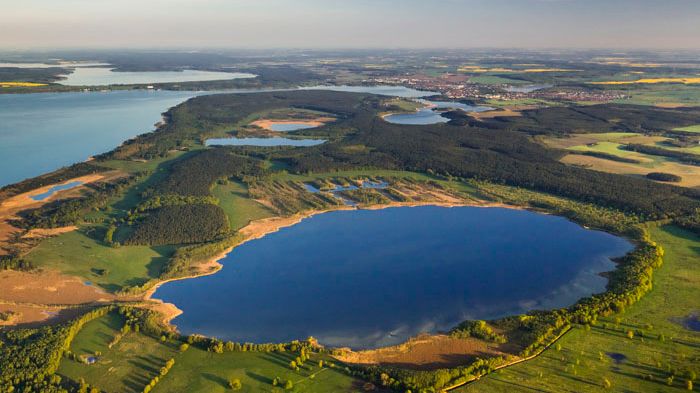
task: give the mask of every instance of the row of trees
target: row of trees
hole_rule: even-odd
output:
[[[666,149],[661,147],[638,144],[629,144],[624,146],[625,149],[646,154],[667,157],[680,161],[680,162],[692,165],[700,165],[700,155],[673,150]]]
[[[5,255],[0,255],[0,270],[31,270],[33,267],[31,263],[27,261],[20,257],[18,253],[12,253]]]
[[[159,371],[159,374],[153,377],[150,382],[146,385],[142,391],[144,393],[149,393],[158,383],[164,376],[168,374],[168,373],[175,363],[175,359],[171,357]]]

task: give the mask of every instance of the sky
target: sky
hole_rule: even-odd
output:
[[[79,48],[423,48],[541,48],[700,49],[700,0],[117,0],[0,0],[0,50]]]

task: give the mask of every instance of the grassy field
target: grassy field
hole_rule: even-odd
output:
[[[582,145],[570,147],[569,150],[578,151],[592,151],[604,153],[625,158],[637,159],[644,162],[646,164],[654,156],[648,156],[635,152],[622,149],[623,145],[619,143],[606,141],[602,141],[589,145]]]
[[[582,166],[594,170],[633,176],[644,176],[650,172],[660,172],[669,173],[681,176],[682,181],[674,184],[686,187],[700,187],[700,167],[692,165],[682,164],[664,157],[645,155],[654,160],[653,164],[643,163],[639,164],[633,163],[626,163],[600,158],[581,155],[570,154],[563,157],[561,161],[568,164]]]
[[[425,106],[419,102],[412,100],[400,98],[393,98],[385,100],[382,104],[386,107],[392,109],[382,114],[399,113],[412,113],[421,108]]]
[[[111,313],[103,317],[87,323],[77,335],[71,345],[70,350],[77,355],[93,355],[97,352],[101,353],[96,363],[89,365],[78,361],[65,358],[61,362],[58,373],[75,381],[83,379],[91,385],[99,388],[105,392],[116,393],[141,392],[144,386],[149,383],[152,377],[156,375],[167,360],[177,356],[176,343],[163,343],[155,339],[139,333],[132,332],[125,335],[110,349],[108,345],[118,333],[124,322],[123,317],[116,313]]]
[[[658,142],[654,144],[654,145],[661,148],[674,151],[678,151],[686,153],[696,154],[700,155],[700,144],[692,145],[694,146],[685,147],[681,147],[675,146],[661,142]]]
[[[156,387],[152,392],[205,392],[210,393],[231,391],[227,382],[234,377],[242,382],[241,392],[282,392],[286,391],[312,393],[341,392],[361,392],[363,383],[348,376],[336,369],[326,367],[322,369],[318,367],[318,359],[329,359],[313,355],[298,372],[290,369],[289,364],[299,353],[255,352],[226,352],[222,354],[215,354],[192,347],[177,357],[175,365],[170,372]],[[271,382],[276,376],[284,382],[291,379],[294,389],[286,390],[281,386],[274,387]]]
[[[85,324],[72,343],[69,349],[79,357],[92,356],[99,353],[97,362],[89,365],[75,360],[63,358],[58,373],[75,381],[83,379],[88,383],[110,393],[141,392],[143,388],[169,359],[175,359],[175,365],[166,376],[161,379],[153,392],[229,392],[228,380],[238,378],[243,384],[241,392],[283,392],[284,381],[291,380],[294,386],[291,392],[361,392],[364,383],[348,376],[337,368],[319,367],[319,359],[327,363],[332,360],[325,355],[313,354],[299,371],[292,370],[288,364],[300,354],[289,352],[284,353],[270,352],[227,352],[220,354],[204,351],[193,346],[184,352],[178,351],[179,341],[163,341],[135,332],[128,333],[109,349],[109,344],[118,334],[124,323],[123,317],[115,312]],[[274,377],[279,377],[283,384],[276,388],[271,384]]]
[[[666,226],[651,229],[652,238],[663,246],[666,252],[664,266],[655,274],[653,291],[623,313],[601,320],[589,330],[578,326],[561,339],[558,346],[554,346],[536,359],[493,373],[479,381],[454,392],[600,392],[609,383],[608,391],[633,392],[660,392],[685,390],[687,380],[700,374],[700,332],[690,330],[681,323],[689,314],[698,312],[700,295],[700,238],[678,228]],[[627,336],[631,330],[633,338]]]
[[[634,85],[634,87],[626,85],[618,85],[613,87],[622,91],[629,97],[614,102],[621,103],[644,105],[673,105],[696,106],[700,105],[700,86],[694,85],[670,84],[662,84],[658,85]]]
[[[135,332],[128,333],[109,349],[109,343],[113,341],[124,324],[124,318],[115,312],[85,324],[72,342],[70,350],[78,356],[85,358],[99,353],[97,362],[89,365],[75,360],[63,358],[58,373],[75,381],[83,379],[92,386],[96,386],[106,392],[139,392],[158,372],[168,359],[175,359],[175,365],[156,387],[154,392],[220,392],[229,391],[228,380],[238,378],[243,384],[242,392],[282,392],[284,383],[290,379],[295,388],[285,391],[300,392],[360,392],[364,383],[348,376],[337,368],[319,367],[319,360],[323,360],[326,365],[334,361],[325,355],[315,354],[297,371],[291,369],[288,364],[298,356],[298,352],[226,352],[219,354],[208,352],[192,346],[184,352],[177,350],[180,343],[175,341],[163,341]],[[279,377],[283,384],[276,388],[271,384],[274,377]]]
[[[644,78],[632,80],[616,81],[610,81],[590,82],[591,84],[606,85],[616,85],[639,84],[646,84],[669,83],[700,84],[700,78],[696,77],[661,77],[659,78]]]
[[[244,184],[237,182],[230,182],[227,184],[214,186],[212,193],[220,202],[219,204],[226,214],[229,220],[230,226],[232,230],[237,230],[245,226],[251,221],[272,216],[274,213],[264,206],[248,197],[248,192]]]
[[[694,126],[683,127],[675,129],[676,130],[690,132],[695,132],[700,133],[700,125],[692,125]]]
[[[543,138],[539,140],[550,147],[575,151],[584,151],[599,152],[625,158],[635,159],[640,163],[629,163],[610,160],[605,158],[571,154],[564,156],[561,162],[587,167],[594,170],[634,176],[643,176],[652,171],[669,173],[681,176],[683,180],[678,185],[689,187],[700,187],[700,167],[682,163],[670,158],[625,150],[622,146],[630,143],[648,145],[681,152],[700,154],[700,146],[686,147],[675,147],[665,143],[669,138],[657,136],[650,136],[633,133],[590,133],[586,134],[578,134],[565,138]]]
[[[551,147],[583,151],[598,151],[629,158],[635,158],[645,162],[651,160],[658,160],[658,156],[648,155],[629,151],[622,149],[622,145],[631,144],[639,144],[663,148],[669,150],[678,151],[695,154],[700,154],[700,145],[696,145],[688,147],[679,147],[669,144],[674,140],[671,138],[656,136],[644,135],[636,133],[629,133],[612,132],[608,133],[596,133],[578,134],[564,138],[551,137],[541,139],[545,144]],[[696,132],[700,132],[700,127],[698,127]],[[684,129],[692,129],[690,126]],[[634,153],[639,156],[634,157]]]
[[[56,269],[66,274],[78,276],[111,292],[118,290],[125,286],[140,285],[152,278],[158,277],[161,268],[173,251],[172,247],[167,246],[157,247],[138,246],[120,247],[111,247],[85,234],[92,227],[84,227],[79,230],[62,234],[58,236],[44,240],[35,248],[27,254],[25,258],[36,266],[42,268]]]

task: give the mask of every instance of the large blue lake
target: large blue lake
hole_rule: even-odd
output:
[[[155,297],[174,304],[184,312],[173,321],[183,334],[198,333],[236,341],[279,342],[315,336],[322,344],[363,348],[396,344],[420,332],[444,331],[468,318],[489,319],[534,309],[568,306],[584,296],[605,290],[606,280],[598,274],[615,268],[609,258],[623,255],[633,247],[627,241],[603,232],[587,230],[563,218],[510,209],[468,207],[448,208],[427,206],[423,207],[330,212],[312,217],[296,225],[239,246],[223,260],[223,269],[215,275],[167,283],[157,290]]]
[[[0,186],[12,183],[57,169],[63,166],[86,160],[93,155],[111,150],[127,139],[154,129],[154,124],[161,120],[161,113],[198,93],[190,92],[156,91],[140,90],[84,93],[62,93],[6,94],[0,95],[0,169]]]
[[[109,151],[125,140],[142,133],[152,131],[154,123],[160,121],[162,112],[196,95],[210,93],[202,92],[189,92],[132,90],[122,91],[68,93],[0,94],[0,173],[0,187],[48,172],[86,159],[93,155]],[[412,89],[398,87],[368,86],[349,88],[343,87],[319,86],[320,89],[343,90],[412,97],[430,94]],[[257,144],[269,145],[275,141],[233,141],[234,144]],[[242,89],[230,92],[251,93],[263,90]],[[307,145],[320,142],[290,142],[285,139],[284,143]]]
[[[203,71],[195,70],[169,71],[125,72],[116,72],[109,68],[98,67],[76,67],[70,74],[63,76],[66,78],[57,82],[61,84],[71,86],[94,86],[128,84],[140,84],[201,81],[221,80],[225,80],[247,78],[254,78],[255,75],[248,73],[224,72]]]

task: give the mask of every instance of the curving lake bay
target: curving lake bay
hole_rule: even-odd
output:
[[[602,232],[585,229],[563,218],[519,210],[499,208],[423,206],[367,210],[338,211],[313,216],[298,224],[241,245],[222,260],[224,268],[214,275],[167,283],[157,290],[155,297],[174,304],[184,312],[172,322],[185,334],[200,333],[228,340],[258,342],[281,342],[313,336],[326,345],[368,348],[395,344],[421,332],[445,331],[464,319],[489,319],[536,309],[568,306],[584,296],[603,291],[607,281],[599,273],[614,269],[611,259],[632,250],[632,245],[624,239]]]
[[[197,95],[210,94],[215,92],[125,90],[102,92],[11,94],[0,94],[0,166],[4,169],[0,175],[0,187],[48,172],[86,159],[92,155],[109,151],[128,138],[153,130],[153,124],[161,120],[161,114],[169,108]],[[433,94],[402,87],[365,86],[350,87],[317,86],[308,88],[342,90],[409,97]],[[261,140],[257,138],[242,140],[228,139],[209,144],[224,144],[266,146],[308,146],[325,142],[322,140],[305,140],[281,138],[277,140]],[[242,89],[228,91],[232,93],[253,93],[272,89]]]
[[[89,156],[111,150],[125,140],[139,134],[153,130],[153,125],[161,120],[161,113],[185,100],[201,93],[193,92],[128,90],[108,92],[68,93],[0,94],[0,166],[4,169],[0,174],[0,186],[12,183],[58,169],[63,166],[86,160]]]
[[[225,80],[247,78],[254,78],[255,75],[248,73],[204,71],[196,70],[168,71],[118,72],[110,68],[98,67],[76,67],[70,74],[63,76],[66,78],[57,82],[69,86],[100,86],[113,85],[136,84],[164,83],[206,81],[219,80]]]

